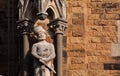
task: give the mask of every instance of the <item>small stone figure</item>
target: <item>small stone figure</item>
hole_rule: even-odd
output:
[[[55,73],[56,73],[54,69],[54,67],[52,63],[52,61],[55,57],[55,52],[54,47],[52,43],[48,43],[46,40],[46,35],[47,37],[46,31],[40,26],[36,26],[34,29],[35,32],[39,41],[40,42],[35,43],[34,45],[33,43],[32,50],[32,55],[34,56],[35,60],[35,66],[34,64],[35,72],[35,76],[50,76],[50,70],[54,72]]]

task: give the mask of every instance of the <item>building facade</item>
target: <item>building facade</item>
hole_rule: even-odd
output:
[[[60,21],[60,24],[65,25],[65,29],[67,26],[67,28],[62,35],[60,42],[59,43],[59,38],[55,33],[55,31],[53,31],[49,30],[53,33],[47,38],[49,42],[53,43],[56,49],[57,56],[59,56],[54,60],[55,68],[57,72],[62,72],[61,74],[55,74],[58,76],[119,76],[120,74],[120,55],[119,48],[120,32],[119,26],[120,28],[120,1],[118,0],[57,0],[60,1],[66,1],[62,3],[58,2],[58,4],[54,4],[55,0],[50,0],[51,2],[51,7],[46,10],[48,14],[48,15],[45,20],[44,18],[46,15],[43,11],[41,16],[40,11],[42,10],[38,10],[38,2],[34,2],[38,0],[31,0],[30,4],[28,4],[27,9],[25,5],[23,8],[19,1],[11,0],[3,0],[5,1],[0,1],[0,15],[1,20],[0,27],[0,54],[0,58],[1,62],[6,63],[4,64],[0,63],[0,66],[4,68],[0,68],[0,75],[11,76],[24,76],[22,73],[21,69],[23,69],[23,62],[24,56],[28,56],[27,60],[24,61],[30,62],[27,67],[29,75],[30,76],[34,75],[33,70],[33,59],[31,55],[29,54],[27,55],[25,51],[24,47],[28,47],[26,48],[29,49],[28,53],[30,53],[31,48],[32,44],[36,42],[29,29],[30,33],[26,42],[26,37],[22,35],[23,31],[21,32],[18,26],[20,25],[23,18],[23,22],[28,20],[29,25],[34,26],[35,22],[43,26],[46,30],[50,29],[48,25],[55,25],[59,23]],[[24,13],[20,14],[23,9],[27,11],[28,12]],[[62,45],[61,49],[58,48],[57,45]],[[62,63],[62,68],[58,70],[58,68]],[[62,60],[57,60],[58,57],[62,58]],[[47,3],[43,3],[44,5],[42,6],[48,5]],[[59,54],[59,51],[58,50],[63,50]],[[29,20],[25,18],[23,17],[27,17]],[[59,62],[63,62],[58,65]],[[57,20],[57,22],[55,21],[53,20]],[[32,27],[28,27],[26,28],[30,28]],[[23,16],[21,15],[26,14]],[[61,53],[63,54],[59,55]],[[44,11],[45,7],[43,10]],[[23,45],[28,45],[26,46]]]

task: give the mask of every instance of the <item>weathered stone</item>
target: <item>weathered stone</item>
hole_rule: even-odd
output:
[[[113,9],[109,8],[106,8],[106,13],[111,14],[119,14],[120,12],[120,7],[118,8],[111,8]]]
[[[103,8],[119,8],[120,7],[120,3],[113,2],[115,3],[111,2],[113,3],[104,3],[102,4]]]
[[[79,13],[79,14],[84,12],[82,10],[84,9],[81,7],[72,7],[72,13]]]
[[[117,22],[114,20],[95,20],[94,24],[98,26],[116,26]]]
[[[108,73],[112,76],[119,76],[120,75],[120,71],[118,70],[112,70]]]
[[[103,31],[107,31],[111,32],[112,31],[117,32],[117,26],[103,26],[102,32]]]
[[[101,63],[90,63],[89,62],[88,67],[90,70],[95,70],[100,69],[98,70],[103,70],[104,68],[103,69],[104,65]]]
[[[110,20],[120,20],[120,15],[118,14],[101,14],[100,17],[101,19]]]
[[[111,43],[97,43],[96,45],[96,49],[99,50],[111,50]]]
[[[77,44],[84,43],[84,38],[80,37],[69,37],[68,40],[69,40],[71,44]]]
[[[83,5],[81,1],[80,0],[78,1],[73,1],[72,4],[73,7],[83,7]]]
[[[70,57],[84,57],[85,55],[85,50],[71,50],[67,52],[67,56]]]
[[[92,26],[94,24],[94,20],[87,20],[86,24],[88,25],[86,26]],[[87,29],[86,28],[86,30],[87,30]]]
[[[89,39],[88,37],[88,42],[91,43],[100,43],[101,41],[101,37],[90,37]]]
[[[106,31],[102,32],[102,36],[107,37],[114,37],[118,35],[118,33],[113,31],[109,32],[104,32]]]
[[[89,70],[88,72],[88,76],[96,76],[97,74],[97,70]]]
[[[87,4],[87,7],[90,8],[95,8],[96,7],[96,3],[93,3],[91,2]]]
[[[85,57],[72,57],[71,60],[71,64],[81,64],[85,63]]]
[[[109,71],[102,70],[98,70],[97,72],[97,76],[111,76],[109,73]]]
[[[95,50],[96,48],[96,43],[90,43],[86,44],[86,50]]]
[[[110,58],[111,54],[111,50],[87,50],[86,54],[88,55],[86,56],[109,56]]]
[[[117,43],[118,41],[118,37],[116,36],[112,37],[101,37],[101,42],[104,43]]]
[[[82,26],[81,30],[78,30],[72,31],[72,36],[75,37],[83,37],[84,33],[84,28]]]
[[[68,74],[67,76],[73,76],[73,71],[70,70],[69,69]]]
[[[74,13],[72,19],[72,23],[75,25],[79,25],[83,26],[84,24],[84,14],[80,13]],[[75,9],[77,10],[79,9]],[[80,11],[78,11],[78,12],[79,12]]]
[[[79,44],[71,44],[71,48],[70,46],[71,50],[84,50],[85,46],[85,44],[81,44],[83,43]]]
[[[97,60],[97,56],[87,56],[87,59],[88,63],[97,63],[98,59]]]
[[[69,70],[83,70],[87,69],[87,65],[85,64],[72,64],[70,65],[69,66]]]
[[[105,13],[105,9],[103,8],[92,8],[91,13],[94,14],[101,14]]]
[[[89,14],[88,19],[92,20],[99,19],[99,14],[93,14],[95,15],[90,15]]]
[[[77,70],[73,71],[73,76],[87,76],[87,71],[83,70]]]
[[[90,0],[93,2],[101,2],[103,0]]]

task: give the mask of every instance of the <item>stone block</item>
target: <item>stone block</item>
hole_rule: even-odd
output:
[[[92,8],[91,11],[92,14],[101,14],[105,13],[105,9],[103,8]]]
[[[112,60],[112,58],[108,56],[97,56],[97,63],[110,63]]]
[[[98,70],[97,72],[97,76],[111,76],[109,73],[109,71],[105,70]]]
[[[72,13],[83,13],[83,8],[81,7],[72,7]]]
[[[106,3],[106,2],[102,4],[103,8],[119,8],[120,7],[120,3],[112,2],[107,3],[109,2]]]
[[[111,55],[111,50],[87,50],[86,52],[87,56],[106,56],[110,57]]]
[[[67,35],[67,37],[71,37],[72,35],[72,30],[71,32],[72,28],[68,28],[66,31]],[[68,27],[72,27],[72,25],[68,25]]]
[[[100,17],[101,19],[110,20],[119,20],[120,18],[119,14],[101,14]]]
[[[81,64],[85,63],[85,57],[72,57],[71,60],[71,64]]]
[[[106,13],[111,14],[119,14],[120,12],[120,7],[118,8],[114,8],[110,9],[112,8],[107,8],[106,11]]]
[[[74,13],[72,17],[72,24],[74,25],[78,25],[83,26],[84,24],[84,14],[82,13]],[[77,9],[76,8],[76,10],[77,10]],[[79,11],[78,10],[78,12],[79,12]]]
[[[72,36],[75,37],[83,37],[84,35],[84,29],[85,28],[81,27],[81,30],[76,30],[72,31]]]
[[[69,37],[68,40],[69,40],[71,44],[78,44],[82,43],[83,45],[84,41],[84,38],[82,37]]]
[[[88,16],[88,19],[91,20],[99,19],[99,14],[92,14]]]
[[[91,26],[90,29],[92,32],[100,32],[98,33],[102,32],[102,26]]]
[[[103,29],[101,30],[106,31],[112,32],[111,31],[117,32],[118,30],[117,31],[117,26],[103,26]]]
[[[112,76],[119,76],[120,75],[120,71],[118,70],[112,70],[108,73]]]
[[[85,64],[70,64],[72,65],[68,65],[69,70],[86,70],[87,69],[87,65]]]
[[[73,76],[73,71],[70,70],[69,69],[68,74],[67,76]]]
[[[84,50],[85,46],[85,44],[81,44],[83,43],[79,44],[71,44],[71,48],[70,46],[71,50]]]
[[[94,20],[87,20],[86,24],[88,25],[86,26],[93,26],[94,24]]]
[[[88,63],[97,63],[98,61],[97,56],[87,56],[87,59]]]
[[[91,36],[95,37],[102,36],[102,26],[98,27],[100,26],[92,26],[87,29],[89,29],[88,34]]]
[[[106,31],[102,32],[102,36],[105,37],[114,37],[118,35],[118,32],[111,31],[109,32],[104,32]]]
[[[118,23],[114,20],[95,20],[94,23],[95,25],[100,26],[116,26],[117,24]]]
[[[96,48],[96,43],[90,43],[86,44],[86,50],[95,50]]]
[[[67,57],[85,57],[85,50],[71,50],[67,52]]]
[[[96,49],[99,50],[111,50],[111,43],[97,43],[96,45]]]
[[[77,1],[73,1],[72,3],[72,7],[83,7],[83,2],[79,0]]]
[[[88,43],[100,43],[101,41],[101,37],[89,37],[88,39]]]
[[[91,0],[91,2],[100,2],[104,0],[102,0]]]
[[[83,70],[74,70],[73,72],[73,76],[87,76],[87,71]]]
[[[101,63],[89,63],[88,65],[88,69],[93,70],[99,70],[97,69],[102,70],[104,69],[104,65]]]
[[[104,43],[117,43],[118,41],[118,37],[116,36],[112,37],[101,37],[101,42]]]
[[[91,3],[87,3],[87,7],[90,8],[96,8],[96,3],[90,2]]]
[[[88,76],[97,76],[97,70],[88,70]]]

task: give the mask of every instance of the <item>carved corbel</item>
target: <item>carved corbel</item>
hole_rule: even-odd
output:
[[[18,27],[17,25],[18,32],[21,34],[19,35],[30,34],[32,32],[33,26],[33,22],[30,20],[26,18],[25,19],[17,21]]]

